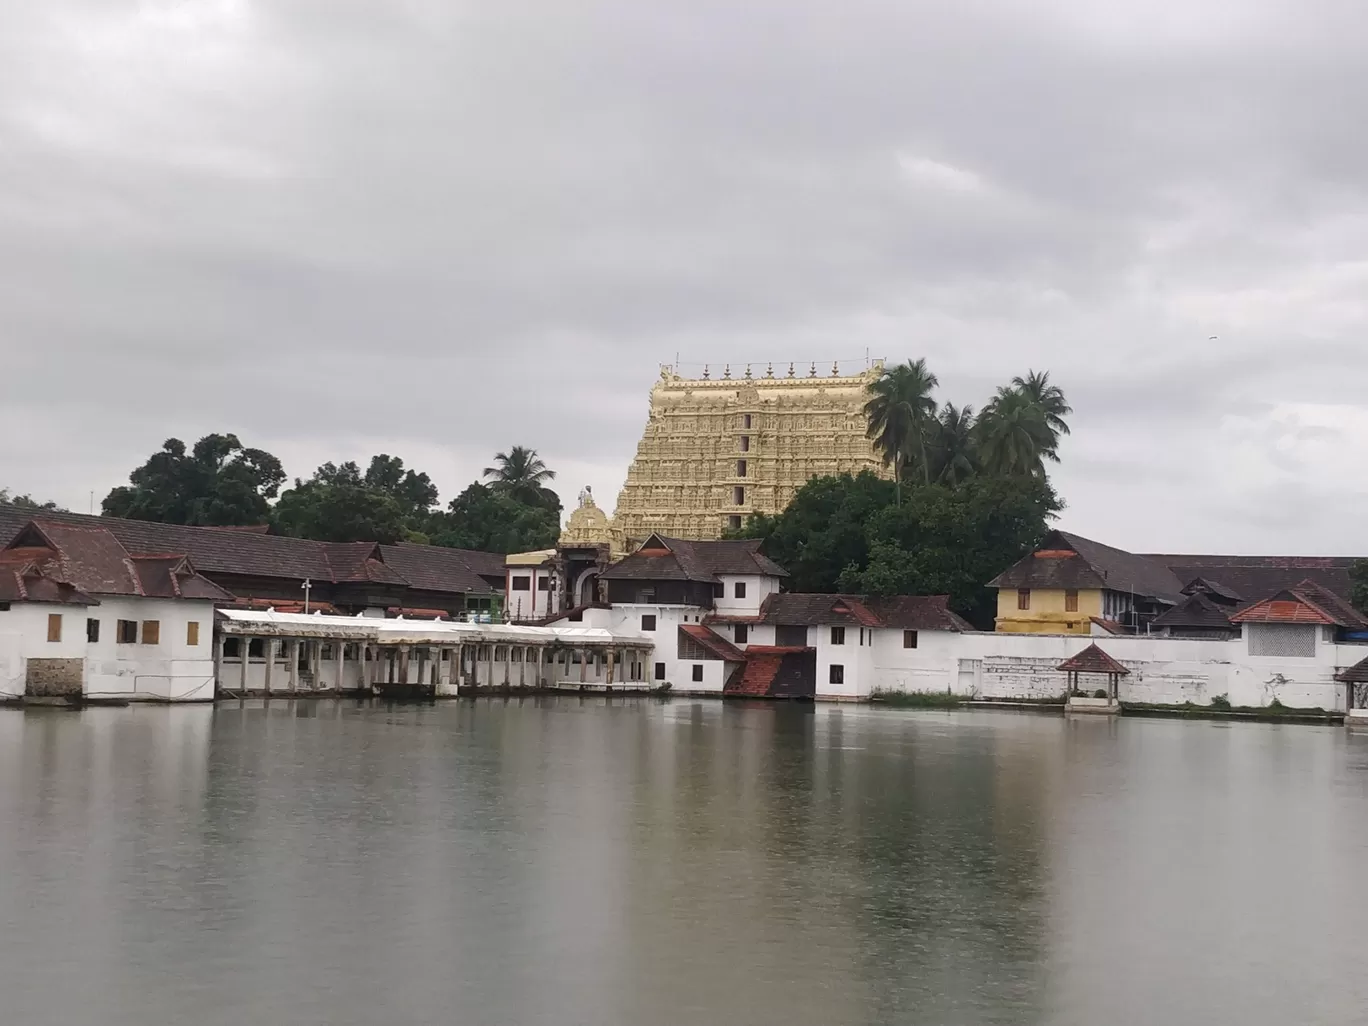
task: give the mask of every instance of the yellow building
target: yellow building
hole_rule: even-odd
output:
[[[628,546],[653,534],[686,539],[713,540],[754,513],[774,514],[783,510],[800,487],[813,477],[866,470],[887,474],[868,436],[863,408],[867,385],[879,375],[883,363],[877,362],[859,374],[842,376],[834,365],[829,376],[820,376],[814,363],[803,376],[792,364],[778,377],[771,366],[756,377],[749,366],[736,378],[728,365],[716,378],[705,369],[703,378],[684,378],[667,365],[652,390],[647,424],[617,502],[611,530]]]
[[[1182,585],[1170,568],[1155,558],[1137,555],[1061,531],[1051,531],[1037,549],[988,584],[998,591],[996,631],[1041,634],[1091,634],[1095,627],[1105,630],[1138,630],[1181,599]]]

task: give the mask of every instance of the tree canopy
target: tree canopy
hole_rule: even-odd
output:
[[[934,399],[937,377],[922,359],[886,368],[868,387],[865,406],[869,436],[894,474],[891,483],[869,472],[810,480],[778,516],[754,516],[733,536],[761,537],[765,553],[789,570],[792,590],[873,594],[948,594],[951,608],[982,629],[992,627],[996,598],[984,584],[1033,549],[1063,506],[1049,484],[1045,463],[1058,461],[1058,439],[1070,431],[1065,418],[1072,412],[1061,389],[1043,372],[1031,371],[1001,387],[981,410]]]
[[[244,447],[235,434],[211,434],[200,439],[188,453],[182,440],[169,438],[160,450],[130,474],[130,485],[116,487],[103,499],[102,510],[107,515],[169,523],[216,526],[246,525],[263,523],[286,475],[278,458],[263,450]]]
[[[448,546],[506,553],[554,547],[560,532],[561,503],[555,493],[547,490],[537,502],[528,503],[507,492],[475,481],[450,503],[446,512],[433,517],[431,543]]]
[[[976,415],[972,406],[957,407],[949,402],[939,407],[932,394],[939,381],[922,359],[888,367],[869,386],[864,410],[868,419],[868,434],[893,473],[895,484],[907,480],[956,485],[979,473],[1000,477],[1045,477],[1045,462],[1058,462],[1059,437],[1070,433],[1066,418],[1072,411],[1061,388],[1051,382],[1048,372],[1031,371],[1002,387]]]
[[[948,594],[951,608],[982,629],[992,628],[996,599],[984,584],[1035,548],[1062,505],[1046,480],[1031,475],[1009,478],[976,475],[956,485],[941,483],[905,485],[900,502],[894,484],[866,471],[857,476],[821,477],[806,483],[781,515],[752,517],[739,535],[763,539],[763,551],[790,572],[789,588],[798,591],[874,594]]]
[[[28,494],[14,494],[9,488],[0,488],[0,506],[9,506],[30,509],[37,511],[63,511],[61,507],[55,502],[50,500],[44,502],[40,502],[34,499]]]
[[[475,481],[443,509],[438,508],[439,492],[429,475],[407,467],[401,458],[387,454],[374,455],[363,472],[358,462],[324,463],[307,479],[296,478],[291,488],[278,492],[285,478],[279,459],[264,451],[242,447],[236,435],[209,435],[187,453],[184,443],[173,438],[130,475],[130,485],[114,489],[103,503],[104,514],[173,523],[226,526],[269,523],[278,534],[324,541],[374,541],[386,544],[405,541],[506,552],[551,547],[560,533],[561,500],[547,485],[555,476],[534,450],[517,445],[495,457],[496,466],[483,472],[495,479],[488,485]],[[26,495],[10,499],[8,491],[0,491],[0,502],[31,503]]]
[[[560,506],[559,498],[546,485],[555,478],[555,472],[547,468],[535,450],[522,446],[513,446],[507,453],[499,452],[494,458],[495,465],[484,468],[483,475],[490,480],[489,488],[496,493],[513,499],[526,505]]]

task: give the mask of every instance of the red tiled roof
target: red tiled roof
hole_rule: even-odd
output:
[[[1362,628],[1368,624],[1349,604],[1327,588],[1312,580],[1306,580],[1291,589],[1286,589],[1252,605],[1230,617],[1231,623],[1291,623],[1331,625],[1352,628]]]
[[[1056,670],[1068,672],[1129,675],[1128,670],[1094,643],[1058,666]]]
[[[739,672],[732,675],[724,685],[723,693],[725,697],[769,697],[774,691],[776,682],[784,670],[786,661],[801,663],[812,650],[803,647],[751,645],[745,652],[746,662]]]
[[[271,609],[283,613],[306,613],[303,600],[286,600],[266,598],[235,599],[231,602],[220,604],[228,608],[243,609]],[[307,613],[321,613],[325,615],[342,615],[339,609],[327,602],[312,600],[308,604]]]
[[[746,661],[746,654],[701,624],[682,624],[678,627],[681,632],[694,640],[715,657],[723,661],[742,662]]]

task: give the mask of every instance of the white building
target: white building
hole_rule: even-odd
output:
[[[227,609],[220,610],[215,656],[220,692],[227,695],[266,694],[300,695],[365,690],[419,689],[441,696],[482,689],[585,688],[597,690],[646,690],[651,639],[633,631],[617,632],[589,625],[532,626],[428,619],[384,618]]]
[[[0,552],[0,691],[5,699],[67,701],[94,698],[141,700],[208,700],[214,697],[212,642],[215,605],[233,597],[197,573],[186,555],[130,553],[109,531],[36,518],[23,527]]]

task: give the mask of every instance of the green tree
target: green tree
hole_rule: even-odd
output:
[[[286,476],[278,458],[263,450],[244,447],[235,434],[211,434],[200,439],[189,453],[181,439],[168,439],[160,450],[129,475],[130,485],[115,487],[103,501],[102,510],[105,515],[162,522],[197,525],[245,525],[266,522],[270,507],[268,502],[276,496]]]
[[[560,506],[560,500],[547,486],[556,476],[554,471],[548,469],[535,450],[522,446],[513,446],[507,453],[501,452],[494,457],[495,465],[484,469],[483,476],[491,479],[488,487],[497,493],[505,495],[527,505]]]
[[[13,494],[8,488],[0,488],[0,506],[6,505],[21,508],[31,509],[37,511],[65,511],[53,501],[39,502],[35,500],[28,494]]]
[[[788,586],[792,591],[827,592],[835,590],[842,571],[851,564],[863,567],[868,558],[869,544],[866,524],[876,512],[897,502],[895,485],[866,470],[855,476],[822,477],[809,480],[797,493],[786,509],[776,517],[750,517],[741,535],[764,539],[764,551],[789,572]]]
[[[1054,436],[1045,412],[1024,393],[1016,388],[1003,386],[980,414],[975,425],[976,449],[981,467],[986,474],[998,477],[1044,477],[1044,459],[1058,460],[1054,450]]]
[[[1368,615],[1368,559],[1360,559],[1352,563],[1349,572],[1351,585],[1349,598],[1352,604],[1359,612]]]
[[[401,458],[382,454],[373,457],[364,475],[356,462],[324,463],[308,481],[296,479],[293,487],[282,494],[271,515],[274,528],[282,534],[325,541],[375,541],[386,545],[401,540],[426,542],[438,493],[427,474],[406,469]]]
[[[979,469],[979,460],[974,432],[975,417],[973,407],[967,405],[960,407],[948,402],[943,405],[937,418],[930,427],[929,455],[932,482],[953,485],[958,484],[975,475]]]
[[[555,505],[548,505],[546,499],[532,503],[525,502],[505,492],[475,481],[450,503],[446,513],[432,516],[431,543],[439,545],[507,553],[554,547],[560,532],[560,502],[552,495]]]
[[[405,510],[391,494],[367,484],[355,462],[348,461],[340,465],[324,463],[309,480],[296,479],[293,487],[283,492],[272,513],[272,526],[280,534],[330,542],[372,541],[389,544],[402,539],[405,527]]]
[[[1062,506],[1046,480],[1032,477],[1001,479],[978,475],[957,484],[914,485],[906,489],[899,504],[892,485],[867,472],[857,476],[826,477],[809,481],[780,516],[753,518],[747,525],[750,536],[763,538],[763,551],[789,570],[792,590],[868,594],[949,594],[951,608],[980,627],[991,628],[996,599],[984,584],[1034,548]]]
[[[1044,454],[1054,462],[1058,462],[1057,449],[1059,437],[1071,434],[1065,418],[1073,412],[1061,388],[1051,383],[1049,373],[1030,370],[1025,378],[1018,376],[1013,378],[1012,387],[1026,397],[1037,409],[1049,428],[1050,440]]]
[[[868,385],[864,412],[868,422],[868,433],[886,464],[892,467],[895,481],[895,499],[901,495],[901,484],[907,470],[911,469],[925,481],[931,480],[931,467],[928,450],[928,436],[936,415],[936,403],[931,394],[939,380],[928,368],[924,358],[884,368],[877,379]]]
[[[438,501],[438,490],[427,474],[405,469],[403,459],[383,454],[373,456],[364,477],[365,486],[391,496],[401,507],[409,518],[417,520],[426,515]]]

